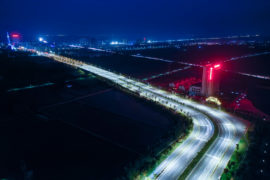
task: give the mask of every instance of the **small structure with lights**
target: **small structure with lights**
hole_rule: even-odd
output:
[[[207,98],[206,97],[206,102],[212,103],[217,105],[220,106],[221,106],[221,102],[218,98],[211,96]]]

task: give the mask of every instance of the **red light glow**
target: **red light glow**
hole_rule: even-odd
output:
[[[216,68],[220,67],[220,64],[216,64],[215,66],[214,64],[214,68]]]
[[[209,80],[212,80],[213,70],[212,66],[210,69]]]
[[[19,38],[19,34],[12,34],[11,37],[14,38]]]

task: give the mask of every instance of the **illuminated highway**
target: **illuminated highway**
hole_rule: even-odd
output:
[[[182,113],[190,115],[192,117],[194,125],[193,130],[188,138],[164,161],[160,164],[157,168],[150,176],[150,178],[158,177],[158,179],[177,179],[191,161],[195,158],[197,154],[204,146],[207,141],[213,136],[214,130],[214,125],[208,117],[201,113],[176,101],[172,98],[175,96],[164,91],[162,91],[150,85],[145,84],[108,71],[89,65],[80,62],[75,65],[75,62],[70,60],[69,58],[65,58],[68,60],[66,62],[74,66],[74,65],[83,69],[110,80],[119,85],[132,91],[140,94],[141,96],[161,104],[166,107]],[[51,56],[56,60],[63,62],[63,57],[57,56]]]
[[[214,118],[215,118],[218,124],[219,132],[219,136],[211,146],[203,157],[197,164],[193,169],[187,178],[188,179],[196,180],[201,179],[219,179],[231,157],[231,156],[235,149],[237,144],[244,133],[245,127],[238,119],[231,116],[223,112],[219,111],[213,111],[208,114]]]
[[[173,153],[166,158],[150,175],[149,178],[154,179],[176,179],[183,173],[187,166],[204,146],[207,141],[212,137],[214,132],[214,128],[213,124],[208,117],[199,112],[187,107],[183,107],[184,111],[190,113],[193,120],[194,125],[192,133],[188,137],[182,144],[175,149]]]
[[[229,160],[240,138],[243,134],[245,130],[245,126],[238,119],[223,112],[178,96],[174,94],[161,90],[157,88],[115,73],[110,72],[82,62],[68,58],[52,54],[36,52],[40,55],[52,58],[55,60],[80,68],[107,79],[133,92],[137,93],[141,96],[161,104],[164,106],[189,115],[193,118],[194,127],[190,136],[164,161],[158,166],[150,176],[150,178],[165,179],[177,179],[204,145],[212,136],[214,132],[214,127],[208,116],[211,116],[216,122],[219,129],[219,133],[218,137],[203,157],[192,171],[192,173],[187,177],[190,179],[218,179],[221,175]],[[200,112],[204,112],[207,116],[203,114]]]

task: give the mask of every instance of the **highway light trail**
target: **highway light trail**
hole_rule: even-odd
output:
[[[250,54],[237,57],[233,57],[224,61],[225,62],[238,60],[247,58],[251,57],[255,57],[258,56],[270,54],[270,52],[262,52],[260,53]]]
[[[139,55],[131,55],[132,57],[141,58],[152,60],[166,62],[171,63],[176,61],[171,60],[161,59],[163,58],[151,57]]]
[[[103,52],[114,53],[116,53],[114,51],[106,50],[98,48],[88,47],[86,48],[93,51]],[[85,48],[86,47],[75,45],[69,45],[69,47],[71,47],[81,49]]]
[[[201,65],[190,63],[185,62],[181,61],[177,61],[165,59],[162,58],[152,57],[140,55],[130,55],[133,57],[142,58],[152,60],[160,61],[170,63],[176,62],[177,63],[186,65],[191,66],[200,67],[204,67]]]
[[[197,164],[193,169],[187,178],[188,179],[196,180],[199,179],[219,179],[231,157],[236,147],[236,145],[239,141],[245,130],[245,126],[239,121],[235,118],[224,113],[216,111],[217,112],[211,112],[211,116],[217,120],[219,131],[219,136],[207,151],[201,160]]]
[[[269,76],[265,76],[259,75],[251,74],[240,72],[235,72],[242,75],[243,75],[252,77],[261,79],[270,80],[270,77]]]
[[[47,53],[37,52],[37,54],[51,58],[57,61],[71,65],[85,70],[111,81],[118,85],[131,91],[139,94],[140,96],[158,103],[177,112],[187,114],[192,117],[194,125],[192,133],[188,137],[175,151],[158,166],[150,176],[150,178],[165,179],[177,179],[196,156],[204,146],[207,141],[211,138],[214,132],[214,128],[213,124],[208,116],[212,117],[212,119],[216,121],[219,131],[218,137],[210,147],[188,177],[190,179],[218,179],[221,175],[239,141],[245,130],[245,125],[236,118],[226,113],[178,96],[155,87],[124,76],[116,74],[94,66],[69,58]]]
[[[242,75],[251,77],[260,79],[269,80],[270,80],[270,76],[266,76],[253,74],[246,73],[242,72],[237,72],[228,70],[224,70],[222,71],[234,73]]]
[[[162,73],[155,75],[152,76],[147,78],[143,78],[142,80],[146,81],[151,80],[164,76],[168,75],[181,71],[185,70],[190,68],[190,66],[185,66],[187,67],[177,69],[163,73]]]

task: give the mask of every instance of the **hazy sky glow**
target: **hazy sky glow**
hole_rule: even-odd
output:
[[[117,35],[131,37],[143,36],[164,37],[176,37],[185,34],[214,35],[212,34],[226,34],[253,33],[270,34],[270,0],[45,0],[41,1],[33,0],[1,0],[0,7],[0,31],[18,31],[27,34],[39,33],[58,34],[69,34],[106,35]]]

